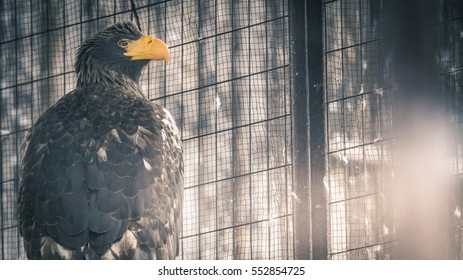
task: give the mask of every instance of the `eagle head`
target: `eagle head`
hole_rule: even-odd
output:
[[[113,80],[122,75],[136,82],[138,82],[142,69],[147,65],[150,60],[164,60],[168,64],[170,57],[167,45],[161,40],[152,36],[144,36],[134,24],[130,22],[123,22],[112,25],[90,37],[79,47],[75,64],[75,68],[78,78],[78,84],[91,84],[100,83],[108,79]]]

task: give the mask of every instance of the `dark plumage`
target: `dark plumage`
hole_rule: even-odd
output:
[[[141,34],[132,23],[119,23],[105,29],[83,43],[79,50],[75,65],[78,81],[76,89],[67,94],[41,116],[30,130],[23,145],[19,198],[19,221],[28,259],[173,259],[178,253],[178,240],[181,230],[181,217],[183,193],[183,168],[181,144],[176,126],[168,111],[146,99],[140,89],[138,82],[142,69],[152,60],[169,60],[168,48],[159,39]]]

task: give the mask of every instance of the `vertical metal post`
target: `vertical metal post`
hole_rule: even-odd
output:
[[[293,191],[297,196],[294,211],[295,218],[294,227],[294,250],[296,259],[311,259],[310,235],[309,198],[308,171],[309,167],[308,148],[309,137],[308,136],[308,105],[307,90],[308,86],[307,71],[307,64],[305,61],[307,54],[306,23],[306,8],[305,1],[292,0],[289,4],[290,14],[290,46],[291,50],[290,54],[291,70],[291,85],[293,96],[292,104],[293,120],[293,135],[292,139],[293,143]]]
[[[324,184],[325,170],[325,102],[325,98],[323,82],[324,65],[323,60],[323,17],[322,0],[316,1],[307,1],[307,16],[308,20],[307,29],[307,37],[308,51],[307,55],[308,73],[308,94],[309,102],[308,106],[309,118],[309,154],[310,182],[311,208],[312,242],[312,255],[313,259],[326,259],[328,254],[327,245],[327,226],[326,193]]]
[[[323,182],[325,170],[325,151],[324,146],[325,140],[324,121],[323,65],[322,30],[322,1],[301,1],[291,0],[290,5],[291,75],[292,79],[291,84],[293,96],[292,110],[293,114],[293,159],[294,173],[293,184],[294,191],[298,198],[295,207],[295,219],[294,228],[295,234],[294,247],[296,259],[327,259],[326,201]]]

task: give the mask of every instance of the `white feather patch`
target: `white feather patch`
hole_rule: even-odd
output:
[[[102,146],[97,152],[97,154],[100,160],[103,161],[107,161],[107,155],[105,150]]]
[[[143,160],[144,165],[146,169],[146,170],[150,171],[152,168],[152,167],[144,158]]]
[[[111,133],[115,138],[118,142],[121,142],[121,139],[119,134],[117,130],[118,129],[113,129],[112,128]]]

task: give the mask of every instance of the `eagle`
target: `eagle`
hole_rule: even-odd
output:
[[[144,67],[152,60],[164,60],[167,64],[170,58],[169,49],[163,41],[152,36],[144,36],[132,22],[121,22],[105,28],[88,39],[78,48],[75,64],[77,83],[76,88],[65,95],[41,115],[28,132],[21,149],[21,160],[18,199],[18,221],[27,259],[175,259],[179,251],[179,238],[182,228],[183,174],[182,146],[178,129],[172,116],[165,108],[148,100],[138,82]]]

